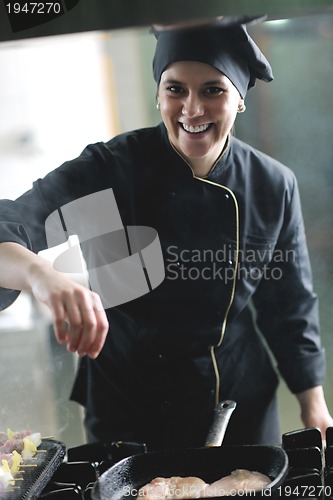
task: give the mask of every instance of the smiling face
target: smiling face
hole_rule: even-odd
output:
[[[162,75],[158,91],[158,99],[162,118],[167,129],[170,141],[175,148],[191,166],[196,175],[203,176],[208,173],[221,153],[236,117],[238,107],[243,101],[238,91],[227,77],[212,66],[200,62],[180,61],[170,64]]]

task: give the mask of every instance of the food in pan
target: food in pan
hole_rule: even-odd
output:
[[[207,485],[203,480],[197,477],[184,477],[174,476],[169,478],[159,477],[154,479],[149,483],[142,487],[138,492],[138,498],[144,497],[147,500],[153,500],[172,499],[177,498],[178,500],[183,499],[188,499],[199,498],[202,492]]]
[[[32,458],[38,452],[37,447],[42,443],[40,433],[33,433],[27,430],[18,432],[14,432],[8,428],[7,433],[1,432],[0,435],[0,493],[15,483],[15,474],[20,473],[20,467],[27,465],[24,462]]]
[[[142,497],[146,500],[162,500],[166,499],[171,500],[175,499],[179,500],[183,499],[204,498],[227,496],[234,496],[237,494],[244,494],[262,490],[271,482],[270,478],[258,472],[244,469],[238,469],[231,472],[231,474],[220,479],[214,483],[208,484],[198,477],[182,477],[176,476],[168,478],[159,477],[154,479],[139,490],[137,497]]]
[[[234,496],[236,492],[246,492],[259,491],[266,487],[271,482],[270,478],[265,475],[255,471],[251,471],[244,469],[236,469],[238,470],[232,471],[230,475],[226,476],[211,484],[206,486],[201,496],[207,497],[230,496]]]
[[[0,493],[6,490],[6,489],[14,478],[12,474],[6,465],[7,464],[5,464],[0,467]]]
[[[0,446],[0,453],[10,453],[15,450],[22,455],[23,459],[26,460],[33,457],[37,451],[37,447],[41,444],[41,437],[40,433],[33,433],[30,431],[14,432],[8,429],[7,434],[7,440],[2,439],[2,443]]]
[[[21,455],[15,450],[12,451],[14,452],[3,454],[5,453],[0,453],[0,466],[4,466],[3,465],[4,460],[8,465],[12,474],[14,474],[18,471],[20,466],[23,462],[23,459]]]

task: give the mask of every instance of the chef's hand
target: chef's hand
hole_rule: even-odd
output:
[[[93,360],[98,356],[104,344],[108,330],[108,321],[100,299],[99,295],[70,279],[67,275],[57,271],[46,261],[45,265],[38,265],[31,270],[30,277],[31,291],[36,298],[48,307],[51,313],[57,341],[61,344],[67,343],[68,352],[77,352],[79,356],[89,355]]]
[[[327,407],[322,386],[318,386],[302,392],[296,395],[300,405],[301,411],[301,418],[303,423],[306,428],[315,427],[319,428],[321,432],[323,441],[326,439],[326,429],[333,426],[333,419]]]
[[[0,286],[5,288],[32,292],[36,299],[48,307],[52,315],[56,337],[59,343],[67,343],[68,350],[72,352],[77,351],[80,356],[87,354],[92,358],[96,358],[100,352],[104,344],[108,330],[108,321],[99,296],[85,287],[71,280],[67,275],[55,270],[50,262],[26,248],[14,242],[2,242],[0,246]]]

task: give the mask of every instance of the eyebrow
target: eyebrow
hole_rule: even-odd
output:
[[[203,83],[203,85],[220,85],[224,83],[224,79],[223,76],[219,79],[208,81]],[[184,83],[178,80],[172,79],[168,79],[162,82],[163,84],[174,85],[184,85]]]
[[[168,79],[166,80],[165,80],[161,83],[167,84],[182,85],[182,82],[181,82],[177,80],[172,79]]]

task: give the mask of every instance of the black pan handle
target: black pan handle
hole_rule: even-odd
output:
[[[228,424],[231,416],[236,407],[236,402],[230,400],[226,400],[217,404],[214,410],[213,422],[205,442],[205,447],[214,447],[221,446]]]

